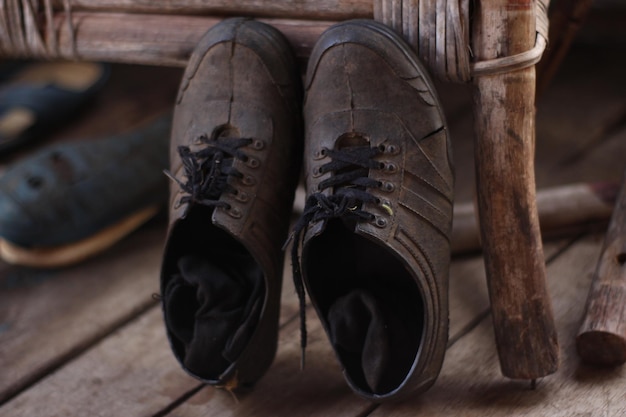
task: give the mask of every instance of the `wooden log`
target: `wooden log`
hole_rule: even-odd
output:
[[[576,340],[577,351],[581,358],[587,363],[609,366],[621,365],[626,362],[626,176],[613,212],[600,257],[593,278],[586,305],[586,309],[581,327]]]
[[[597,182],[593,183],[574,183],[537,190],[537,208],[543,241],[575,236],[587,232],[597,232],[606,228],[612,213],[619,189],[619,184],[615,182]],[[453,226],[451,237],[451,250],[454,255],[465,254],[481,250],[480,232],[475,205],[471,202],[461,202],[454,205]],[[305,200],[305,190],[301,185],[296,191],[296,197],[293,210],[295,215],[300,215],[303,211]]]
[[[260,0],[173,0],[71,0],[72,10],[81,11],[100,11],[130,13],[177,14],[201,15],[274,17],[331,20],[341,20],[355,18],[373,17],[373,0],[311,0],[307,1],[279,0],[266,1]],[[57,10],[64,10],[64,0],[52,0],[53,7]]]
[[[508,73],[482,76],[474,80],[474,114],[476,134],[475,153],[478,207],[494,328],[502,373],[508,377],[518,379],[535,379],[555,372],[558,367],[559,350],[550,299],[546,289],[546,278],[542,243],[536,204],[534,168],[535,113],[535,68],[529,67]],[[474,12],[473,50],[477,61],[512,55],[531,49],[535,42],[535,3],[531,0],[485,0],[477,2]]]
[[[606,225],[611,216],[619,188],[617,183],[602,182],[600,183],[583,183],[571,184],[543,189],[537,191],[537,207],[540,226],[543,239],[559,238],[583,232],[589,230],[594,231]],[[465,253],[481,249],[480,234],[474,203],[462,203],[455,205],[454,210],[453,228],[451,238],[451,245],[453,254]]]

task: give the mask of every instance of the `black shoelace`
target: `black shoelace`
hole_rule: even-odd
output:
[[[232,166],[234,157],[245,162],[248,158],[240,148],[253,142],[251,138],[240,138],[222,137],[210,138],[203,134],[197,139],[201,143],[209,145],[193,153],[188,146],[179,146],[177,150],[183,164],[186,179],[184,183],[167,170],[164,171],[167,176],[178,184],[186,194],[176,203],[176,208],[187,203],[196,203],[211,207],[221,207],[229,209],[229,204],[219,200],[220,195],[227,190],[236,194],[236,190],[228,184],[228,176],[243,178],[242,174]]]
[[[319,183],[318,191],[308,197],[302,214],[296,223],[288,242],[294,240],[291,253],[294,284],[299,300],[301,335],[301,366],[304,366],[307,337],[305,303],[305,288],[300,267],[299,250],[303,240],[305,232],[309,224],[319,221],[337,218],[351,219],[357,221],[371,221],[375,220],[375,215],[362,209],[363,203],[379,203],[379,199],[368,192],[366,188],[380,187],[381,183],[377,180],[368,178],[369,169],[384,169],[383,163],[372,159],[383,151],[379,148],[365,145],[347,147],[337,150],[324,149],[325,154],[332,160],[319,168],[319,174],[333,172],[333,176]],[[330,196],[322,192],[330,187],[335,189]]]

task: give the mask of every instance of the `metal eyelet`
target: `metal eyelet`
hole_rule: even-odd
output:
[[[240,191],[238,191],[235,195],[234,197],[237,201],[245,203],[249,201],[249,196],[246,192]]]
[[[393,144],[389,144],[386,148],[386,152],[389,154],[395,155],[396,154],[399,152],[399,147]]]
[[[317,166],[313,168],[312,172],[312,176],[315,178],[322,176],[324,173],[320,166]]]
[[[387,226],[388,222],[384,217],[376,216],[376,217],[374,221],[375,226],[380,227],[378,228],[383,228]]]
[[[237,219],[242,217],[242,213],[241,212],[238,208],[234,207],[232,207],[226,211],[232,217]]]
[[[251,145],[253,149],[259,150],[263,149],[265,146],[265,142],[259,139],[257,139],[253,141]]]
[[[397,170],[397,166],[393,163],[389,162],[384,164],[384,170],[389,173],[395,173]]]
[[[327,154],[327,150],[326,148],[322,148],[315,151],[313,157],[314,160],[319,160],[325,158]]]
[[[260,161],[254,158],[248,157],[246,162],[245,163],[248,167],[253,168],[258,168],[260,165]]]
[[[256,183],[255,178],[249,175],[245,175],[241,180],[241,182],[245,185],[250,186],[255,184]]]
[[[378,148],[382,153],[394,155],[398,153],[399,153],[399,148],[396,144],[391,144],[381,143],[378,147]]]
[[[393,183],[389,182],[381,182],[381,185],[378,187],[382,190],[386,192],[392,192],[395,190],[395,186]]]

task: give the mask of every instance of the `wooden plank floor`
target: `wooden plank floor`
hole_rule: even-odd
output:
[[[575,353],[574,344],[592,274],[597,262],[604,234],[583,234],[545,243],[546,263],[561,346],[562,364],[557,374],[541,379],[533,390],[527,381],[511,381],[500,375],[494,343],[481,254],[454,257],[451,268],[450,303],[450,341],[441,376],[428,393],[400,404],[374,405],[357,397],[348,389],[313,310],[307,311],[310,336],[306,370],[300,371],[297,302],[286,263],[278,354],[271,369],[251,393],[235,396],[225,391],[206,387],[184,373],[173,358],[165,337],[160,308],[152,296],[158,289],[158,274],[165,229],[165,217],[161,215],[108,251],[84,263],[66,269],[47,271],[0,265],[0,416],[312,416],[621,416],[626,415],[626,369],[598,369],[582,365]],[[626,43],[607,45],[576,43],[550,88],[538,102],[537,153],[537,179],[539,188],[582,181],[619,180],[626,167]],[[171,107],[181,73],[179,69],[115,66],[107,89],[75,123],[54,135],[52,141],[83,138],[123,130]],[[452,134],[457,174],[457,202],[471,201],[473,193],[471,100],[466,86],[440,86]],[[2,167],[25,153],[0,161]]]

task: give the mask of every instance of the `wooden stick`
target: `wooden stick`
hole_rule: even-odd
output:
[[[476,134],[475,152],[478,207],[493,321],[501,368],[505,376],[518,379],[535,379],[555,372],[558,368],[559,348],[550,300],[546,288],[545,266],[535,196],[534,157],[535,123],[535,68],[531,67],[508,73],[483,76],[474,80],[474,114]],[[473,51],[478,61],[519,53],[531,49],[535,42],[535,29],[534,0],[484,0],[476,3],[474,14]]]
[[[579,355],[585,362],[608,366],[620,365],[626,362],[626,175],[611,219],[598,264],[592,280],[582,325],[576,340],[576,344]]]
[[[563,185],[537,190],[537,203],[538,215],[543,239],[561,238],[587,232],[605,231],[613,212],[620,186],[618,182],[596,182],[594,183],[577,183]],[[452,253],[456,255],[481,250],[480,233],[475,205],[470,202],[455,203],[451,243]],[[295,215],[299,216],[304,209],[305,191],[302,184],[296,191],[296,196],[293,210]]]
[[[565,185],[543,189],[537,191],[537,207],[540,226],[543,239],[561,237],[588,230],[597,230],[606,226],[611,216],[619,188],[619,184],[612,182],[601,182],[597,183],[582,183]],[[479,226],[476,217],[476,211],[473,204],[469,203],[455,205],[451,239],[452,253],[458,254],[481,249]]]

